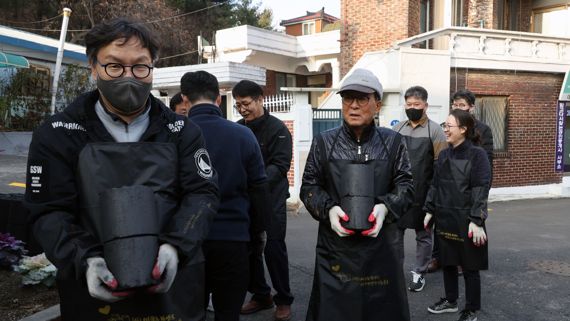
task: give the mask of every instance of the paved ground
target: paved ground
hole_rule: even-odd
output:
[[[500,321],[570,321],[570,199],[535,199],[490,203],[490,217],[487,223],[490,241],[490,270],[482,273],[482,309],[479,320]],[[291,284],[296,298],[293,307],[293,321],[304,320],[312,281],[317,224],[303,208],[298,213],[289,215],[289,220],[287,244],[289,248]],[[457,314],[431,316],[425,309],[428,305],[438,300],[443,293],[442,273],[438,273],[427,275],[427,285],[422,293],[409,293],[409,298],[412,320],[452,321],[458,318]],[[22,193],[24,188],[7,186],[12,182],[24,182],[26,157],[18,156],[0,156],[0,193]],[[406,256],[405,269],[409,272],[414,254],[414,234],[411,230],[406,236]],[[272,321],[272,311],[264,311],[250,316],[242,316],[241,321]],[[460,305],[464,304],[463,281],[460,280]]]
[[[490,241],[490,270],[482,273],[482,309],[478,320],[499,321],[564,321],[570,320],[570,221],[570,199],[547,199],[545,200],[525,200],[493,203],[490,207],[490,217],[487,223]],[[317,224],[303,208],[298,215],[290,215],[287,242],[289,248],[292,286],[296,299],[293,308],[293,321],[304,320],[311,286],[314,263],[314,248],[316,241]],[[408,294],[412,320],[445,321],[458,320],[458,314],[430,315],[425,308],[439,299],[443,294],[442,272],[428,274],[426,286],[422,292]],[[406,236],[406,256],[405,269],[409,272],[414,254],[414,232],[410,231]],[[242,316],[241,321],[271,321],[272,311],[263,311],[251,316]],[[553,269],[558,266],[565,276],[547,272],[532,267],[540,263]],[[463,279],[460,279],[460,308],[464,303]]]

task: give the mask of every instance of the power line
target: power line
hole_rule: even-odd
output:
[[[190,12],[177,15],[170,17],[165,18],[152,21],[144,22],[147,23],[154,23],[178,18],[184,16],[196,13],[203,11],[208,10],[215,7],[222,5],[224,3],[219,3],[207,7]]]
[[[12,21],[8,20],[0,19],[3,23],[20,24],[33,24],[47,22],[58,18],[64,14],[58,14],[58,15],[51,18],[46,19],[38,21],[28,22]]]
[[[170,56],[160,58],[157,60],[163,60],[177,57],[191,54],[198,52],[198,50],[193,50],[195,51],[190,51],[183,53]]]
[[[178,18],[203,11],[222,5],[224,3],[219,3],[204,8],[189,12],[177,15],[170,17],[144,22],[141,23],[143,24],[148,24],[160,22],[164,21]],[[59,32],[62,30],[60,29],[45,29],[33,28],[13,27],[16,29],[28,31],[32,31],[55,32]],[[89,29],[77,29],[73,30],[66,30],[69,32],[85,32],[91,30]],[[49,18],[52,19],[54,18]]]

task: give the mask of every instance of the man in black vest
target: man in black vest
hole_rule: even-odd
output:
[[[418,292],[422,290],[425,284],[425,277],[431,257],[433,240],[432,233],[424,228],[423,221],[426,214],[422,209],[434,173],[434,162],[437,158],[441,150],[447,148],[446,137],[440,125],[429,119],[427,114],[428,102],[428,93],[426,89],[420,86],[413,86],[405,91],[405,112],[408,119],[395,125],[393,129],[403,135],[406,141],[412,169],[415,193],[415,199],[410,209],[399,222],[403,238],[405,229],[414,229],[416,236],[416,259],[408,289],[413,292]]]

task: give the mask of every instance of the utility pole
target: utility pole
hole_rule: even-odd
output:
[[[51,112],[52,116],[55,112],[55,108],[56,98],[58,87],[58,83],[59,77],[61,70],[62,58],[63,60],[64,47],[68,25],[69,20],[72,10],[68,8],[63,8],[63,19],[61,31],[60,36],[55,68],[52,86]]]

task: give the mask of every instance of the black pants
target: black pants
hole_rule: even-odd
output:
[[[466,301],[465,310],[474,310],[472,311],[480,310],[481,306],[481,288],[480,275],[478,270],[463,270],[463,275],[465,282]],[[446,293],[446,299],[451,302],[457,301],[458,295],[458,271],[457,266],[445,266],[443,269],[445,293]]]
[[[203,245],[203,250],[206,261],[206,289],[205,302],[207,307],[210,293],[212,294],[212,302],[215,309],[215,321],[239,321],[240,310],[247,291],[249,271],[249,255],[247,242],[231,241],[206,241]]]
[[[270,276],[273,287],[277,293],[273,298],[276,305],[291,305],[294,299],[291,293],[289,283],[288,255],[286,245],[284,240],[274,240],[268,239],[264,253],[268,271]],[[261,255],[252,254],[250,257],[250,279],[249,290],[253,295],[252,300],[261,301],[271,295],[271,288],[267,283],[264,270],[263,259]]]

